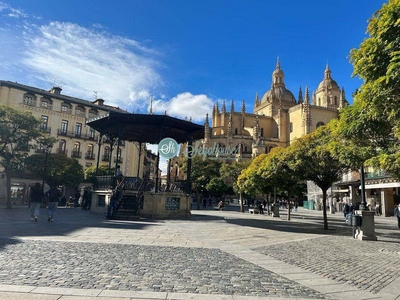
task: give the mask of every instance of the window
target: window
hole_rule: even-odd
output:
[[[180,200],[180,198],[166,198],[165,201],[165,209],[168,210],[179,210]]]
[[[87,146],[85,158],[88,159],[94,159],[94,148],[93,144],[91,144],[87,145]]]
[[[103,156],[102,161],[109,161],[110,159],[110,147],[108,146],[106,146],[104,150],[104,152]]]
[[[262,127],[260,131],[261,137],[265,136],[264,135],[264,130]]]
[[[61,127],[61,133],[63,134],[67,134],[68,128],[68,121],[66,120],[62,120]]]
[[[48,116],[46,116],[42,115],[41,118],[40,130],[44,131],[47,130],[48,124]]]
[[[294,123],[290,122],[290,133],[294,132],[293,131],[293,124]]]
[[[236,127],[235,129],[235,135],[239,134],[238,133],[238,129]]]
[[[63,154],[66,155],[66,141],[62,139],[61,141],[60,139],[58,151],[59,154]]]
[[[98,207],[105,207],[105,195],[98,195]]]
[[[26,105],[32,106],[36,106],[36,96],[31,94],[25,93],[23,99],[23,103]]]
[[[322,122],[318,122],[316,126],[316,128],[326,125]]]
[[[77,158],[81,158],[81,154],[80,147],[81,146],[79,142],[75,142],[73,146],[73,149],[71,157]]]
[[[44,97],[43,96],[40,100],[42,101],[40,101],[40,105],[42,108],[51,109],[52,107],[52,100],[48,98]]]
[[[90,109],[89,112],[89,118],[91,118],[97,116],[98,114],[97,110],[93,109]]]
[[[76,123],[75,130],[75,136],[80,137],[81,135],[82,127],[82,123]]]
[[[64,105],[61,105],[61,111],[63,112],[67,112],[68,110],[68,106]]]
[[[81,106],[77,106],[75,109],[75,114],[79,116],[85,116],[85,108]]]
[[[95,130],[91,128],[90,127],[88,136],[90,139],[94,139],[95,137]]]

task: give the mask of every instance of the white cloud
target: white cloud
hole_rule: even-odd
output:
[[[185,92],[177,95],[168,101],[158,100],[154,101],[153,106],[153,112],[160,113],[167,113],[168,115],[175,116],[182,118],[192,119],[195,122],[204,120],[207,113],[211,113],[213,105],[213,100],[209,98],[203,94],[198,95],[194,95],[189,92]]]
[[[151,96],[157,99],[153,104],[153,113],[167,114],[175,117],[191,119],[195,122],[203,122],[206,114],[212,111],[213,101],[204,94],[194,95],[187,91],[169,99],[165,90],[167,81],[160,74],[160,70],[165,67],[161,64],[162,53],[135,40],[110,34],[101,24],[94,24],[89,28],[83,27],[77,24],[65,22],[50,22],[28,15],[20,9],[15,9],[0,1],[0,38],[2,42],[3,58],[0,62],[0,79],[15,81],[45,89],[49,89],[54,85],[62,86],[63,94],[94,101],[94,95],[105,100],[107,104],[117,106],[132,112],[148,110]]]

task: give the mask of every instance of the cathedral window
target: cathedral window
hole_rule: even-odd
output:
[[[338,106],[336,105],[338,105],[337,100],[337,96],[334,96],[334,105]]]
[[[239,134],[238,133],[238,129],[236,127],[235,129],[235,135]]]
[[[293,131],[293,124],[294,123],[290,122],[290,133],[294,132]]]
[[[260,136],[263,137],[264,135],[264,130],[262,127],[260,130]]]
[[[326,125],[322,122],[318,122],[316,126],[316,128]]]

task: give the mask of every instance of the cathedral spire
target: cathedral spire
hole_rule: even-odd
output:
[[[242,109],[241,110],[242,114],[245,114],[245,102],[243,98],[242,103]]]
[[[260,104],[259,99],[258,92],[256,93],[255,102],[255,107],[256,107]]]
[[[233,115],[234,111],[234,101],[232,98],[231,107],[231,112]]]
[[[222,107],[222,114],[225,114],[226,111],[225,100],[223,100]]]
[[[305,102],[307,104],[311,103],[310,102],[310,100],[308,86],[306,86],[305,99],[304,103]]]
[[[302,90],[300,86],[299,93],[298,102],[299,104],[303,103],[303,99]]]

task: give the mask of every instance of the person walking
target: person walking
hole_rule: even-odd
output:
[[[394,212],[394,216],[397,217],[398,227],[399,230],[400,228],[400,203],[395,207]]]
[[[51,222],[49,221],[53,222],[54,220],[54,215],[57,208],[58,202],[61,195],[60,191],[58,190],[56,186],[52,185],[50,189],[45,194],[45,196],[47,196],[49,200],[48,203],[48,221]]]
[[[31,219],[37,223],[40,210],[40,207],[43,200],[44,194],[42,189],[40,183],[36,183],[31,189],[30,193],[31,209]]]

